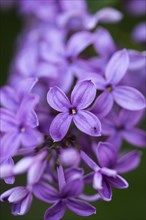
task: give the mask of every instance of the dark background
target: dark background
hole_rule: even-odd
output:
[[[111,202],[105,202],[101,201],[93,204],[97,207],[97,214],[90,217],[79,217],[75,215],[68,211],[63,220],[75,220],[87,219],[96,220],[94,219],[103,220],[146,220],[146,154],[144,149],[143,151],[142,162],[138,168],[132,172],[128,174],[124,175],[129,183],[130,187],[125,190],[113,190],[113,198]],[[7,76],[9,72],[9,66],[15,50],[15,44],[16,38],[21,31],[23,26],[22,18],[19,17],[17,10],[13,9],[5,11],[0,10],[0,63],[1,85],[6,83]],[[89,0],[89,7],[91,12],[94,12],[103,7],[108,6],[113,6],[119,9],[124,12],[124,17],[123,21],[117,24],[104,25],[111,33],[114,39],[119,45],[121,47],[136,49],[140,50],[144,50],[143,46],[137,45],[130,39],[130,33],[134,26],[145,19],[145,17],[134,17],[125,12],[123,6],[124,0]],[[35,199],[29,213],[25,216],[12,217],[11,213],[10,204],[6,203],[1,203],[0,216],[0,220],[11,220],[15,219],[30,220],[42,220],[44,212],[49,205]],[[25,177],[21,176],[23,177],[18,177],[16,184],[25,185]],[[12,187],[10,186],[6,186],[1,182],[1,192]],[[139,1],[144,1],[142,0],[136,0]]]

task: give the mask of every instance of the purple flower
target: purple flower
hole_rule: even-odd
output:
[[[135,50],[128,50],[128,53],[130,60],[128,71],[127,73],[122,80],[122,84],[125,85],[133,87],[137,89],[143,93],[145,95],[146,95],[145,82],[145,77],[146,61],[145,63],[146,57],[146,52],[144,51],[140,52]]]
[[[75,198],[77,197],[82,193],[83,189],[83,181],[81,178],[77,178],[73,180],[66,182],[62,166],[59,166],[57,169],[58,174],[59,192],[51,186],[48,184],[41,182],[35,185],[33,189],[34,195],[41,200],[50,203],[54,203],[54,205],[47,209],[45,213],[44,218],[46,220],[59,220],[63,217],[65,213],[67,208],[76,214],[80,216],[89,216],[96,213],[96,209],[88,203]]]
[[[69,101],[67,97],[62,90],[57,87],[54,87],[50,89],[47,95],[47,100],[50,106],[56,110],[60,112],[54,119],[51,124],[50,129],[50,134],[54,141],[59,141],[63,139],[67,132],[69,128],[72,121],[72,119],[78,129],[87,134],[93,136],[100,136],[101,130],[101,125],[99,120],[95,115],[84,109],[88,107],[93,101],[95,97],[96,93],[96,89],[94,85],[91,81],[87,80],[86,81],[82,81],[76,84],[71,94],[71,102]]]
[[[72,147],[65,149],[63,149],[61,150],[60,155],[60,160],[62,164],[62,165],[67,166],[72,166],[76,167],[79,166],[80,160],[80,155],[77,149],[76,149]]]
[[[146,22],[141,22],[143,23],[138,24],[134,29],[132,33],[132,38],[135,42],[140,43],[145,43],[146,41]]]
[[[47,161],[46,159],[47,155],[48,155],[46,151],[43,151],[38,154],[39,155],[34,156],[30,156],[22,158],[19,162],[17,162],[13,168],[13,172],[16,176],[16,174],[21,174],[27,172],[27,181],[29,185],[32,185],[38,182],[44,173],[45,169],[47,165]]]
[[[105,74],[105,78],[100,75],[98,75],[93,79],[92,80],[96,83],[97,89],[105,91],[101,94],[103,100],[101,101],[103,102],[107,102],[107,106],[109,112],[110,111],[113,105],[114,101],[123,108],[127,109],[128,110],[140,110],[146,107],[146,102],[145,98],[139,91],[134,88],[128,86],[120,85],[119,84],[122,79],[126,73],[128,69],[129,65],[129,59],[127,51],[124,48],[123,50],[116,52],[112,57],[108,63],[106,67]]]
[[[43,139],[43,138],[42,134],[35,128],[38,126],[38,121],[37,116],[33,108],[36,104],[36,99],[32,96],[26,96],[22,101],[17,112],[18,113],[15,113],[3,108],[1,108],[1,131],[5,133],[4,134],[1,140],[1,147],[0,149],[1,159],[7,159],[15,154],[17,150],[20,146],[27,147],[31,147],[31,148],[35,147],[41,143],[42,143]]]
[[[22,14],[26,16],[31,16],[41,20],[45,22],[49,22],[53,23],[54,21],[53,17],[57,15],[57,8],[56,1],[52,1],[40,0],[34,1],[22,0],[18,2],[19,9],[21,13]]]
[[[2,106],[16,113],[21,104],[22,101],[28,99],[32,99],[32,105],[30,101],[31,106],[35,106],[36,105],[38,101],[38,97],[35,95],[31,93],[32,88],[34,87],[38,80],[37,78],[32,77],[28,77],[28,78],[24,80],[24,79],[19,81],[19,85],[18,83],[13,87],[7,86],[3,86],[0,91],[0,95],[1,99],[0,98],[1,106]]]
[[[82,1],[74,1],[70,2],[66,1],[63,1],[62,8],[64,9],[62,13],[59,14],[57,18],[57,22],[58,26],[76,30],[81,29],[87,30],[95,28],[96,24],[100,23],[98,22],[107,23],[114,23],[119,22],[122,18],[123,17],[121,13],[117,10],[113,8],[107,7],[102,9],[98,11],[93,15],[89,13],[86,6],[85,1],[81,0]]]
[[[93,188],[97,190],[98,190],[99,193],[102,199],[106,201],[110,201],[112,197],[112,191],[111,187],[120,188],[118,189],[123,189],[128,187],[128,184],[125,179],[123,179],[119,174],[118,176],[117,170],[113,168],[113,164],[115,163],[116,159],[116,153],[113,149],[110,144],[105,142],[105,143],[100,142],[97,147],[96,150],[96,156],[100,165],[100,166],[91,159],[85,152],[81,151],[81,157],[88,166],[92,169],[93,169],[93,173],[91,173],[91,177],[93,178]]]
[[[9,203],[12,203],[12,214],[15,215],[23,215],[27,213],[32,203],[32,199],[33,199],[32,195],[31,190],[28,189],[30,188],[20,186],[19,187],[15,187],[5,192],[0,196],[0,200],[3,201],[8,200]]]
[[[14,162],[12,158],[8,158],[10,159],[5,160],[0,163],[0,178],[4,178],[5,183],[8,184],[14,184],[15,180],[15,178],[12,172],[14,166]]]
[[[143,112],[144,111],[130,111],[122,109],[118,116],[115,112],[111,112],[111,114],[106,118],[102,120],[102,134],[105,135],[109,136],[108,141],[113,143],[113,145],[119,149],[120,148],[122,143],[122,139],[126,140],[129,143],[134,145],[138,147],[146,147],[146,132],[141,129],[135,127],[137,123],[141,120]]]
[[[104,28],[101,27],[97,28],[97,29],[93,35],[94,35],[94,41],[93,39],[94,45],[94,47],[96,51],[102,58],[102,59],[106,59],[106,60],[110,58],[113,53],[116,52],[116,46],[114,40],[113,41],[111,34]]]
[[[145,0],[138,1],[136,0],[125,0],[125,7],[129,14],[130,14],[134,16],[138,16],[145,15],[146,11],[146,5]]]

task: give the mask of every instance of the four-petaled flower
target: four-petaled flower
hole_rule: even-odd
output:
[[[119,85],[119,84],[125,75],[129,67],[129,57],[127,52],[126,49],[123,49],[114,53],[107,65],[105,71],[105,77],[99,75],[95,77],[95,75],[92,79],[95,83],[97,87],[97,89],[104,91],[103,92],[100,96],[100,102],[103,106],[105,102],[108,113],[111,110],[113,105],[114,101],[120,106],[125,109],[134,111],[144,109],[146,106],[146,102],[145,98],[142,93],[141,93],[136,89],[135,88],[123,85]]]
[[[128,185],[127,181],[120,176],[117,171],[115,167],[113,166],[117,160],[116,156],[117,156],[111,145],[111,144],[105,142],[105,143],[100,142],[97,147],[96,150],[96,156],[100,165],[100,166],[96,163],[83,151],[81,151],[81,157],[90,168],[93,169],[93,172],[89,174],[89,175],[88,179],[90,176],[92,180],[93,178],[93,188],[97,190],[98,190],[99,193],[102,199],[106,201],[110,201],[112,197],[112,191],[111,187],[120,188],[118,189],[123,189],[128,187]]]
[[[86,108],[92,103],[96,95],[96,89],[94,85],[91,81],[92,80],[86,80],[84,81],[78,82],[74,88],[71,94],[71,102],[70,102],[65,94],[62,90],[57,87],[54,87],[50,89],[47,95],[47,100],[50,106],[56,110],[60,112],[54,119],[51,124],[50,129],[50,134],[54,141],[59,141],[63,139],[67,132],[70,126],[72,119],[78,129],[87,134],[93,136],[100,136],[101,134],[101,124],[98,118],[93,114],[87,110],[83,110]]]
[[[77,197],[82,193],[84,185],[83,183],[83,179],[80,177],[71,180],[70,178],[66,180],[62,166],[59,166],[57,169],[58,176],[59,192],[51,186],[50,185],[43,182],[41,182],[35,185],[33,189],[34,195],[41,200],[45,202],[52,203],[54,203],[54,205],[47,209],[44,216],[44,220],[59,220],[63,217],[65,213],[67,208],[76,214],[80,216],[89,216],[96,213],[96,209],[92,206],[85,202],[75,198]]]

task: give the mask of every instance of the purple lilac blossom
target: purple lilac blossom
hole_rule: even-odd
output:
[[[22,215],[26,214],[29,210],[30,207],[32,203],[33,197],[30,189],[26,187],[18,186],[20,187],[15,187],[5,192],[0,196],[0,200],[3,201],[8,200],[9,203],[12,203],[12,214],[16,216]]]
[[[139,0],[141,1],[133,0],[127,0],[123,3],[125,3],[125,7],[129,14],[130,13],[132,15],[137,16],[144,15],[146,12],[146,4],[145,0]]]
[[[38,125],[38,121],[37,116],[33,108],[35,105],[36,99],[35,101],[34,96],[25,96],[25,97],[20,104],[19,108],[16,113],[4,108],[1,108],[1,132],[5,132],[1,140],[1,146],[0,151],[1,155],[1,159],[7,159],[15,154],[17,150],[21,145],[24,147],[31,147],[33,148],[40,144],[43,140],[43,136],[36,128]],[[10,145],[11,145],[11,148],[12,149],[8,150]]]
[[[69,209],[76,214],[80,216],[89,216],[96,213],[96,209],[92,206],[88,204],[88,203],[78,199],[76,199],[80,194],[83,190],[84,184],[83,185],[83,180],[81,178],[77,178],[73,180],[66,182],[63,169],[60,165],[57,169],[58,176],[59,192],[51,186],[48,185],[44,183],[37,184],[34,187],[33,191],[35,196],[43,201],[50,203],[53,203],[54,205],[47,209],[45,213],[44,218],[46,220],[57,220],[61,219],[64,215],[66,211],[67,207]]]
[[[105,142],[105,143],[100,142],[97,147],[96,150],[96,156],[99,163],[99,165],[92,160],[85,152],[81,151],[81,157],[84,161],[93,171],[91,174],[92,174],[93,184],[93,188],[97,190],[102,198],[103,199],[106,201],[110,201],[112,197],[112,192],[111,187],[120,188],[118,189],[123,189],[128,187],[128,183],[119,175],[116,169],[112,167],[116,160],[116,154],[110,144]]]
[[[146,132],[139,128],[135,127],[140,121],[144,112],[142,111],[133,111],[133,112],[126,110],[122,109],[117,116],[116,112],[111,112],[107,117],[103,119],[102,124],[102,134],[109,136],[108,141],[112,142],[118,148],[120,148],[122,144],[122,139],[126,140],[129,143],[138,147],[146,147]]]
[[[82,81],[77,84],[76,85],[73,90],[71,94],[71,102],[70,102],[64,92],[57,87],[54,87],[50,89],[47,95],[47,99],[50,106],[56,110],[61,112],[54,119],[51,124],[50,129],[50,134],[54,141],[59,141],[63,139],[67,132],[70,126],[72,119],[78,129],[87,134],[93,136],[100,136],[101,129],[101,125],[99,120],[95,115],[91,113],[87,110],[83,110],[85,109],[92,103],[94,99],[96,94],[96,90],[95,86],[92,82],[88,80],[89,81]]]
[[[119,84],[122,79],[126,73],[128,69],[129,63],[129,57],[127,51],[124,49],[115,53],[110,60],[107,65],[105,71],[105,77],[104,77],[100,75],[95,76],[91,79],[95,82],[97,89],[104,91],[101,95],[103,100],[102,99],[103,103],[105,99],[107,99],[108,105],[109,107],[110,105],[109,111],[111,110],[114,101],[120,106],[128,110],[140,110],[145,108],[146,106],[146,102],[145,98],[139,91],[134,88],[128,86],[120,85]]]
[[[132,33],[132,39],[136,42],[141,43],[145,43],[146,41],[146,22],[141,22],[143,23],[140,23],[136,26],[135,27]]]

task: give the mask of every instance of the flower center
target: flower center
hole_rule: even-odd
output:
[[[74,63],[73,62],[73,57],[69,56],[67,58],[67,62],[70,64]]]
[[[70,114],[74,115],[77,114],[77,110],[75,108],[71,108],[70,110]]]
[[[110,92],[111,92],[113,88],[112,87],[111,85],[107,85],[106,88],[107,91]]]
[[[21,133],[24,133],[25,131],[25,127],[21,126],[20,125],[20,129],[19,127]]]

